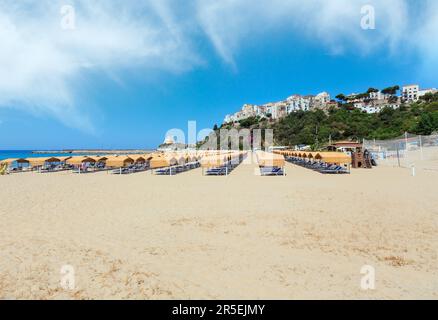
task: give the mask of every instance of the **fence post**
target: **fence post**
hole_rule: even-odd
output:
[[[400,168],[400,161],[399,148],[397,148],[397,155],[398,165]]]
[[[412,172],[412,176],[415,177],[416,175],[416,171],[415,166],[413,163],[411,166]]]

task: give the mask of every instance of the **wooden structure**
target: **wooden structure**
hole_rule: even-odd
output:
[[[352,160],[352,168],[361,168],[372,169],[372,162],[371,155],[367,151],[363,149],[363,145],[361,143],[352,141],[339,141],[327,147],[328,150],[333,151],[341,150],[341,151],[350,153]]]

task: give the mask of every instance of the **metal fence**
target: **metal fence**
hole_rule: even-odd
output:
[[[414,135],[407,133],[405,135],[391,140],[363,140],[364,148],[370,151],[373,157],[379,165],[406,167],[406,168],[414,166],[437,170],[438,170],[438,134],[433,134],[429,136]]]

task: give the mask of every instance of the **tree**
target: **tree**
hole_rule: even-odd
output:
[[[250,128],[259,124],[260,117],[249,117],[249,118],[243,119],[239,121],[241,128]]]
[[[364,99],[369,97],[369,93],[361,93],[363,94],[359,94],[355,96],[355,99]]]
[[[420,120],[417,126],[415,134],[419,134],[424,135],[429,135],[433,133],[434,131],[438,130],[438,113],[423,113],[420,118]]]
[[[384,94],[395,95],[398,93],[396,92],[400,90],[400,88],[397,84],[396,86],[386,88],[382,90],[383,95]]]
[[[344,101],[343,102],[347,101],[347,99],[345,95],[341,93],[342,94],[338,94],[335,98],[340,101]]]
[[[214,131],[217,131],[218,130],[218,126],[216,123],[213,128]]]
[[[380,92],[379,91],[379,90],[375,88],[370,88],[367,90],[367,94],[374,93]]]
[[[274,129],[274,142],[283,145],[296,145],[300,144],[313,145],[316,149],[328,142],[331,135],[332,141],[355,139],[393,139],[400,136],[405,132],[410,132],[414,134],[429,135],[438,130],[438,94],[433,99],[429,96],[421,102],[405,105],[397,109],[386,107],[378,113],[370,114],[362,112],[354,107],[352,102],[342,103],[340,108],[331,108],[326,112],[320,110],[300,111],[294,112],[277,121],[263,121],[257,117],[251,117],[240,122],[240,126],[252,130],[257,128]],[[262,140],[265,138],[262,133]]]
[[[438,101],[438,93],[428,93],[423,96],[420,97],[420,100],[427,102],[427,103],[436,102]]]

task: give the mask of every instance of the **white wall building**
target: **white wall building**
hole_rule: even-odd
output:
[[[316,97],[314,99],[321,104],[326,104],[330,102],[331,100],[331,98],[329,94],[330,93],[324,92],[317,94]]]
[[[369,94],[369,98],[372,100],[380,100],[389,99],[390,97],[390,95],[388,94],[384,94],[380,91],[376,92],[372,92]]]
[[[381,103],[372,103],[358,102],[354,103],[354,107],[364,112],[371,114],[377,113],[381,112],[384,108],[388,107],[394,109],[394,110],[399,108],[401,104],[397,103],[391,103],[381,100]]]
[[[230,123],[234,122],[234,116],[229,114],[227,114],[224,119],[224,123]]]
[[[418,95],[419,98],[427,94],[434,94],[438,92],[438,89],[434,88],[429,88],[431,89],[425,89],[419,90]]]
[[[420,89],[419,85],[407,85],[409,86],[404,86],[402,89],[402,97],[403,101],[408,102],[416,102],[420,99],[419,98],[429,93],[433,94],[438,92],[438,89],[434,88],[426,89]]]
[[[312,103],[313,96],[308,96],[295,95],[288,97],[285,102],[286,104],[286,113],[289,114],[293,112],[300,111],[306,111],[310,110]]]
[[[403,86],[402,91],[402,99],[407,102],[414,102],[418,101],[419,97],[419,92],[420,90],[419,85],[409,85],[407,86]]]

